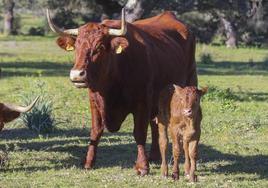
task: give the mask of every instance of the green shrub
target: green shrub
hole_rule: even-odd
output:
[[[211,54],[207,52],[203,52],[200,57],[200,63],[205,64],[212,64],[213,62]]]
[[[39,93],[40,97],[38,101],[35,105],[32,110],[26,113],[22,114],[20,119],[22,120],[23,124],[29,128],[29,129],[34,131],[38,134],[47,134],[52,132],[53,131],[56,124],[56,121],[53,115],[53,104],[51,98],[44,92],[43,88],[45,84],[42,82],[38,83],[37,84],[37,88],[38,87],[40,91]],[[36,96],[36,91],[34,95],[30,94],[25,94],[27,95],[22,96],[23,100],[23,103],[27,105],[31,103]]]
[[[3,151],[0,150],[0,169],[3,167],[7,166],[8,164],[9,159],[8,154],[7,152]]]
[[[226,100],[234,100],[232,101],[240,100],[240,99],[230,88],[224,89],[219,88],[215,86],[209,86],[208,93],[203,97],[210,101],[220,101],[222,102]]]
[[[31,27],[28,32],[28,35],[37,36],[44,36],[45,35],[45,31],[44,27]]]

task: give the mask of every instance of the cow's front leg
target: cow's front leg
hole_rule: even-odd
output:
[[[134,135],[138,150],[137,159],[135,167],[137,174],[143,176],[148,174],[149,172],[149,165],[145,150],[145,146],[146,142],[147,132],[149,121],[149,113],[144,109],[147,109],[140,106],[139,110],[135,113],[134,114]]]
[[[90,140],[89,144],[86,158],[84,166],[85,169],[91,169],[93,166],[96,159],[97,147],[100,139],[104,130],[104,126],[102,120],[101,115],[98,109],[97,108],[96,102],[97,102],[93,96],[90,96],[90,104],[92,120],[92,125],[90,135]]]

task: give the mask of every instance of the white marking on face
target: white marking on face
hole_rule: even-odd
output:
[[[79,81],[77,82],[85,81],[86,79],[86,71],[84,70],[71,70],[70,73],[70,80],[74,82]]]

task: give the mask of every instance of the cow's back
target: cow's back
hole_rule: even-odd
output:
[[[163,86],[172,83],[176,83],[183,86],[190,85],[197,85],[197,80],[195,58],[195,38],[186,25],[176,19],[175,15],[171,12],[168,11],[154,17],[134,22],[133,25],[144,31],[150,35],[150,40],[154,40],[152,44],[148,41],[150,49],[147,48],[149,52],[151,57],[151,61],[153,61],[154,70],[156,71],[155,75],[157,75],[157,85],[162,85],[158,82],[165,81],[168,83],[163,83]]]

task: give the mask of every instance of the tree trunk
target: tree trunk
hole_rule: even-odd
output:
[[[128,0],[125,6],[126,12],[126,20],[131,23],[132,22],[141,18],[146,14],[146,15],[151,12],[154,7],[160,2],[162,1],[160,0]]]
[[[131,22],[129,23],[133,22],[138,19],[141,18],[141,17],[143,14],[144,13],[143,2],[145,2],[145,0],[128,0],[125,6],[126,14],[126,21]]]
[[[229,22],[226,18],[222,17],[220,18],[222,23],[224,27],[225,34],[227,39],[225,42],[227,48],[235,48],[236,46],[236,33],[230,21]]]
[[[10,35],[12,33],[13,29],[13,24],[14,18],[13,11],[15,4],[16,3],[12,0],[5,0],[4,3],[4,34],[6,35]]]

